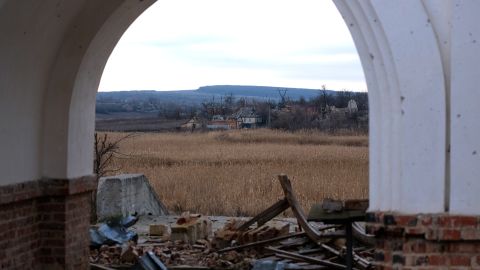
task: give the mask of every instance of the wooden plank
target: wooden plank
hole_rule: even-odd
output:
[[[312,254],[318,253],[324,250],[322,249],[324,248],[313,248],[311,249],[307,249],[301,250],[300,249],[299,254],[303,255]]]
[[[285,174],[278,175],[278,177],[286,198],[296,218],[298,223],[303,229],[309,238],[316,243],[320,240],[321,236],[319,232],[316,230],[308,223],[304,213],[298,201],[294,195],[290,180]]]
[[[258,227],[262,226],[264,224],[268,221],[272,219],[284,211],[289,208],[288,202],[286,199],[282,199],[260,213],[237,228],[236,229],[240,231],[244,231],[246,230],[252,225],[256,222]]]
[[[306,236],[307,235],[305,231],[303,232],[299,232],[283,236],[281,236],[261,241],[254,242],[241,245],[234,247],[225,248],[218,251],[218,253],[221,253],[229,251],[236,250],[253,247],[263,245],[274,242],[294,237]],[[329,229],[336,228],[339,226],[337,225],[333,225],[331,226],[327,226],[319,229],[319,231],[327,230]],[[331,234],[329,233],[324,235],[328,236],[327,237]],[[323,238],[323,234],[319,234],[321,238],[322,236]]]

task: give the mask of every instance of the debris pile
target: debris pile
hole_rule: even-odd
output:
[[[160,224],[150,224],[148,235],[140,236],[138,241],[127,241],[116,246],[108,246],[92,247],[90,256],[92,269],[252,269],[256,270],[275,269],[371,269],[373,257],[373,237],[364,233],[364,229],[357,221],[363,220],[369,201],[355,200],[342,202],[327,199],[323,203],[314,205],[307,218],[293,193],[290,181],[286,175],[280,175],[279,180],[286,197],[251,219],[231,219],[223,227],[213,232],[210,218],[195,214],[185,213],[171,226]],[[295,226],[273,219],[288,208],[292,210],[297,222]]]

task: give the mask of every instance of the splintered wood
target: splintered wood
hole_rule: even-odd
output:
[[[310,211],[308,220],[295,195],[289,178],[285,175],[279,175],[278,179],[284,193],[284,197],[251,219],[231,219],[223,227],[212,234],[212,222],[206,217],[184,213],[170,228],[160,224],[153,224],[149,227],[151,235],[140,244],[117,250],[119,253],[117,261],[131,261],[149,251],[156,256],[170,269],[274,269],[277,263],[285,264],[285,269],[371,269],[374,250],[372,236],[365,234],[363,226],[357,224],[351,225],[352,217],[356,218],[361,217],[368,205],[368,200],[337,201],[326,199],[323,203],[314,205]],[[292,224],[272,219],[290,208],[294,214],[297,222],[296,231],[289,228]],[[105,261],[105,256],[100,251],[94,251],[93,263]],[[340,223],[323,224],[324,219],[329,221],[336,220]],[[352,227],[354,239],[352,241]],[[111,250],[109,247],[102,250]],[[99,260],[94,258],[104,258]]]

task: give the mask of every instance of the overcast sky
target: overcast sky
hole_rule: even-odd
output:
[[[124,35],[113,52],[106,66],[100,85],[100,91],[134,90],[172,90],[195,89],[200,86],[225,84],[234,85],[254,85],[309,88],[319,89],[322,85],[326,85],[328,89],[366,91],[366,86],[360,62],[350,34],[338,11],[330,0],[159,0],[135,21]]]

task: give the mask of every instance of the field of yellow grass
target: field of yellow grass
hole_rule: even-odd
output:
[[[251,216],[266,208],[282,197],[282,192],[276,176],[283,172],[290,177],[295,192],[306,212],[312,203],[321,201],[326,197],[339,199],[368,198],[368,136],[335,136],[307,131],[293,133],[261,129],[258,130],[239,130],[219,132],[199,133],[142,133],[121,142],[120,151],[131,156],[127,158],[115,158],[112,168],[121,168],[115,173],[143,173],[148,177],[161,199],[172,212],[188,211],[211,215]],[[123,137],[126,133],[109,133],[111,139]]]

